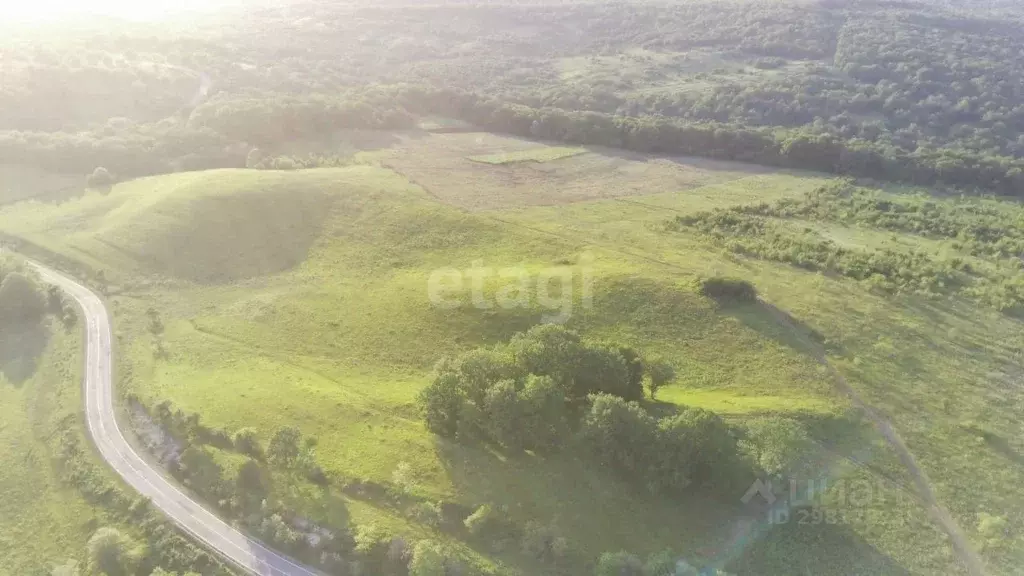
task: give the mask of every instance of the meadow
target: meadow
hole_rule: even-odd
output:
[[[29,201],[0,210],[0,230],[92,271],[89,280],[107,291],[115,319],[120,389],[152,407],[166,400],[218,430],[255,429],[263,441],[289,423],[317,438],[316,455],[334,491],[276,472],[274,493],[309,519],[333,527],[379,524],[415,539],[429,537],[457,550],[477,566],[497,574],[538,574],[547,569],[515,547],[492,548],[422,522],[386,498],[343,488],[368,481],[396,487],[414,501],[454,503],[469,509],[490,503],[516,524],[551,526],[587,564],[604,552],[625,550],[644,555],[668,548],[698,563],[721,563],[739,574],[814,573],[956,574],[962,571],[944,533],[933,523],[898,455],[837,385],[823,358],[902,435],[936,492],[995,574],[1020,564],[1023,510],[1015,489],[1024,479],[1017,436],[1024,406],[1014,394],[1021,372],[1020,320],[960,299],[878,294],[849,279],[740,256],[699,234],[669,227],[674,216],[805,195],[832,180],[822,175],[687,158],[651,157],[596,148],[574,151],[486,133],[398,134],[392,146],[355,154],[352,166],[299,171],[215,170],[137,179],[57,205]],[[578,460],[505,453],[433,437],[424,429],[415,400],[440,357],[507,340],[551,312],[535,299],[524,307],[474,307],[467,291],[453,310],[433,305],[426,290],[432,273],[440,268],[469,269],[478,263],[496,269],[515,266],[535,276],[553,267],[594,278],[592,305],[575,292],[567,326],[591,341],[615,341],[659,354],[675,366],[679,379],[660,391],[652,411],[682,405],[709,408],[737,425],[764,414],[792,416],[812,432],[826,476],[880,487],[866,503],[830,491],[825,502],[845,519],[831,524],[771,526],[735,500],[668,499],[636,490]],[[694,280],[714,276],[740,276],[756,285],[763,302],[725,305],[697,293]],[[950,251],[916,235],[812,223],[847,242]],[[491,302],[504,285],[493,277],[480,288]],[[1003,517],[1004,533],[992,535],[986,517]],[[221,453],[225,469],[239,466],[228,453]],[[150,329],[155,314],[163,329]]]
[[[50,447],[46,440],[55,424],[62,416],[76,413],[75,378],[79,372],[75,363],[80,357],[78,353],[79,338],[68,336],[52,343],[44,358],[47,365],[29,380],[15,384],[0,374],[0,446],[0,490],[4,495],[0,512],[0,545],[6,552],[0,559],[0,573],[24,573],[68,558],[67,551],[82,549],[89,535],[88,524],[95,521],[96,512],[81,499],[74,490],[62,485],[50,459]]]
[[[558,147],[540,147],[542,148],[531,149],[515,152],[473,156],[469,157],[470,160],[487,164],[507,164],[521,162],[548,162],[562,159],[584,153],[586,151],[580,148]]]
[[[74,485],[68,482],[59,463],[61,435],[66,429],[84,441],[80,387],[82,352],[82,339],[77,328],[65,331],[58,325],[49,337],[44,350],[34,361],[36,368],[29,377],[13,377],[0,370],[0,491],[0,550],[0,574],[48,574],[59,566],[85,565],[86,544],[97,528],[105,526],[126,527],[103,506],[88,501]]]

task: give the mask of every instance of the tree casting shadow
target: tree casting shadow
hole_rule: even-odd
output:
[[[21,386],[35,374],[39,359],[46,347],[49,339],[49,332],[44,323],[38,323],[8,326],[0,327],[0,372],[12,383],[16,386]]]

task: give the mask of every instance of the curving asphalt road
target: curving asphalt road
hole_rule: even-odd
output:
[[[44,281],[59,287],[76,300],[83,312],[86,329],[86,359],[84,383],[86,418],[90,433],[104,460],[129,484],[182,529],[247,573],[260,576],[322,576],[319,572],[268,548],[231,527],[174,486],[137,454],[121,432],[115,417],[111,372],[112,361],[111,328],[108,312],[102,300],[92,291],[68,277],[36,263],[32,263]]]

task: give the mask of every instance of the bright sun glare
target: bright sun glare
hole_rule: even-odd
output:
[[[214,4],[224,4],[224,2],[214,2],[199,0],[30,0],[0,0],[0,22],[23,22],[65,20],[85,16],[110,16],[138,20],[148,20],[175,13],[209,8]]]

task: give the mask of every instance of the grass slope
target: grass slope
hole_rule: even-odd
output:
[[[532,228],[576,239],[585,238],[656,258],[661,265],[707,275],[717,274],[741,276],[752,281],[765,297],[823,336],[830,346],[830,360],[870,405],[884,413],[900,432],[937,489],[939,500],[945,503],[997,572],[1020,563],[1022,526],[1016,524],[1006,532],[1002,545],[994,546],[978,527],[984,513],[1020,517],[1021,504],[1014,487],[1024,480],[1019,441],[1011,439],[1009,447],[987,443],[969,423],[984,421],[994,438],[1017,439],[1024,406],[1014,392],[1021,371],[1021,321],[966,302],[924,299],[912,296],[886,297],[872,294],[856,283],[795,268],[734,256],[687,234],[666,234],[661,225],[669,215],[693,213],[697,204],[720,208],[723,204],[693,201],[685,194],[666,194],[643,198],[641,203],[622,199],[552,208],[532,208],[501,216]],[[879,233],[828,226],[829,233],[846,241],[876,246],[925,248],[944,255],[949,248],[912,235]],[[900,519],[886,516],[874,522],[872,541],[885,551],[903,547],[892,523]],[[917,565],[921,551],[892,552],[908,567]],[[919,512],[901,536],[917,539]],[[681,400],[686,393],[667,390],[665,396]]]
[[[906,472],[886,444],[857,418],[802,340],[773,320],[775,312],[762,304],[722,308],[690,288],[695,275],[728,274],[750,278],[771,303],[790,313],[799,329],[820,339],[852,386],[895,423],[963,527],[975,538],[979,512],[1016,511],[1013,484],[1024,479],[1013,461],[984,447],[958,423],[968,418],[986,422],[1007,438],[1024,413],[1008,390],[1019,363],[1019,323],[966,305],[876,296],[847,281],[730,255],[692,235],[666,232],[664,219],[679,213],[800,194],[823,181],[813,176],[732,172],[690,186],[630,197],[536,207],[514,203],[484,212],[465,212],[437,202],[438,197],[461,207],[470,188],[440,194],[386,168],[356,167],[284,173],[221,171],[160,177],[120,185],[108,196],[91,196],[55,207],[25,204],[0,212],[0,227],[116,275],[124,286],[114,302],[125,387],[150,403],[167,399],[220,428],[255,427],[266,438],[281,424],[295,424],[318,438],[322,465],[335,476],[389,481],[400,463],[407,465],[413,494],[475,506],[487,502],[506,505],[514,521],[553,524],[583,556],[621,549],[645,553],[668,547],[695,554],[709,549],[737,559],[751,574],[802,556],[816,546],[843,564],[807,560],[794,570],[818,573],[957,573],[953,552],[910,491]],[[620,341],[662,354],[678,365],[681,382],[662,391],[662,402],[703,406],[736,420],[762,413],[788,413],[804,420],[822,445],[830,473],[883,486],[868,503],[835,502],[839,510],[864,517],[809,534],[799,528],[769,529],[761,540],[744,543],[735,537],[737,507],[698,501],[671,502],[635,492],[575,461],[514,456],[439,441],[424,432],[413,401],[439,356],[501,340],[539,321],[548,311],[534,301],[527,308],[474,308],[467,287],[461,307],[446,311],[430,304],[426,287],[434,269],[468,269],[476,263],[497,269],[515,265],[535,273],[554,265],[594,276],[594,306],[585,308],[577,292],[569,325],[591,339]],[[450,538],[405,518],[378,501],[343,496],[330,501],[297,488],[293,498],[310,516],[329,523],[377,521],[442,540]],[[279,208],[296,194],[310,194],[322,211],[309,230],[277,237],[288,244],[276,266],[253,265],[249,251],[264,246],[251,236],[218,234],[215,223],[230,222],[240,210],[244,224],[290,230],[305,212]],[[472,550],[482,564],[504,574],[537,573],[519,553]],[[422,184],[425,160],[406,154],[420,144],[389,152],[383,162]],[[159,245],[185,229],[229,245],[196,242],[206,250],[161,250]],[[475,179],[493,187],[494,198],[523,184],[457,170],[448,178],[454,188]],[[156,309],[166,325],[159,356],[146,329],[148,308]],[[1006,550],[985,550],[992,566],[1006,566],[1014,557]],[[482,291],[490,301],[503,285],[492,277]],[[443,152],[464,159],[470,145]],[[193,270],[218,270],[215,276],[197,276]],[[153,253],[166,259],[154,267]]]
[[[81,339],[75,329],[72,334],[56,333],[39,361],[39,369],[26,381],[16,385],[0,375],[0,507],[0,574],[28,574],[49,569],[70,559],[80,558],[89,537],[104,516],[103,512],[86,503],[75,489],[62,483],[53,461],[54,456],[50,439],[62,419],[76,417],[80,410],[79,378],[81,362]]]
[[[71,256],[83,253],[92,264],[127,265],[130,269],[176,277],[197,282],[218,282],[281,271],[303,261],[329,209],[330,196],[326,192],[332,181],[330,172],[306,179],[298,187],[282,173],[226,170],[183,174],[137,180],[116,186],[109,195],[92,193],[82,201],[64,205],[47,215],[46,230],[66,235]],[[18,233],[18,224],[10,221],[3,228]]]

